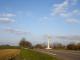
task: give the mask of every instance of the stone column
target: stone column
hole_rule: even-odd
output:
[[[51,38],[52,37],[48,36],[48,41],[46,50],[47,49],[51,49],[50,46],[50,42]]]

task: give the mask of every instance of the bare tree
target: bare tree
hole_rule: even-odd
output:
[[[19,47],[30,48],[32,47],[32,43],[28,41],[27,42],[25,38],[23,38],[20,42],[19,44],[21,46]]]

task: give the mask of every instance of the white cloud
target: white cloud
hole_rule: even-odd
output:
[[[80,41],[80,35],[50,35],[50,39],[55,41],[52,42],[59,40],[59,41],[63,40],[64,42],[64,40],[75,41]],[[43,37],[44,40],[47,40],[48,38],[47,34],[46,36],[45,34]]]
[[[6,24],[15,22],[16,21],[10,18],[0,18],[0,23],[6,23]]]
[[[17,16],[15,14],[11,13],[1,13],[0,16],[3,17],[12,17]]]
[[[67,40],[76,40],[74,41],[79,40],[80,42],[80,36],[78,35],[73,35],[71,36],[55,36],[56,39],[60,39]]]
[[[75,5],[78,1],[79,0],[67,0],[71,5]]]
[[[65,13],[61,13],[60,16],[69,18],[70,17],[79,16],[80,15],[80,11],[77,9],[74,10],[70,12]]]
[[[73,15],[70,13],[61,13],[60,16],[63,17],[71,17]]]
[[[6,24],[15,22],[15,20],[11,18],[17,15],[13,14],[14,13],[0,13],[0,23],[2,23]]]
[[[80,16],[80,10],[78,8],[74,9],[73,7],[77,4],[78,0],[67,0],[63,1],[63,2],[58,4],[54,4],[53,7],[51,15],[54,16],[59,16],[66,19],[63,20],[67,22],[67,23],[71,23],[71,24],[75,23],[79,23],[79,20],[75,18],[72,17]],[[70,11],[71,6],[72,8]]]
[[[70,18],[68,19],[65,20],[65,21],[70,24],[73,24],[80,23],[80,21],[76,19]]]
[[[76,16],[74,15],[80,15],[80,10],[76,9],[72,11],[72,15]]]
[[[7,29],[3,29],[3,32],[14,34],[20,35],[29,34],[31,33],[29,32],[25,32],[18,29],[6,28]]]
[[[68,1],[65,0],[65,1],[60,4],[57,4],[53,5],[53,7],[51,15],[60,15],[61,13],[65,13],[67,9],[69,4]]]
[[[75,13],[78,14],[78,12],[80,12],[78,9],[75,9],[75,10],[73,9],[72,12],[68,12],[68,10],[70,9],[70,7],[73,7],[73,5],[77,4],[77,2],[78,0],[65,0],[65,1],[63,1],[62,3],[59,4],[55,4],[53,6],[52,12],[51,15],[60,15],[64,17],[64,16],[68,16],[69,15],[69,16],[75,14]],[[71,14],[69,15],[69,14]]]

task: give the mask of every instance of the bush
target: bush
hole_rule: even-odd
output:
[[[75,44],[73,43],[67,45],[67,49],[72,50],[80,50],[80,43]]]
[[[33,47],[35,48],[42,49],[46,48],[46,46],[42,44],[37,44]]]

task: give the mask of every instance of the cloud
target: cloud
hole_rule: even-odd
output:
[[[54,4],[53,7],[51,15],[60,15],[61,13],[65,13],[67,9],[69,4],[67,0],[65,0],[65,1],[59,4]]]
[[[66,0],[72,5],[73,5],[77,4],[78,0]]]
[[[0,13],[0,23],[1,23],[7,24],[12,23],[16,21],[12,18],[17,15],[13,14],[14,13]]]
[[[79,16],[80,15],[80,11],[78,9],[74,9],[73,11],[65,13],[61,13],[60,16],[68,18],[70,17]]]
[[[79,40],[80,42],[80,36],[76,35],[72,35],[74,36],[55,36],[56,39],[68,40]]]
[[[78,0],[67,0],[63,1],[63,2],[58,4],[54,4],[53,7],[51,14],[51,16],[60,16],[60,17],[65,19],[63,20],[67,23],[71,23],[71,24],[75,23],[79,23],[79,21],[76,17],[75,19],[76,16],[80,16],[80,10],[77,8],[74,9],[75,5],[77,4]],[[71,10],[69,9],[72,8]],[[74,18],[73,19],[73,17],[74,17]]]
[[[30,32],[25,32],[18,29],[7,28],[2,31],[4,32],[13,34],[22,35],[30,34]]]
[[[2,23],[6,24],[15,22],[16,21],[10,18],[0,18],[0,23]]]
[[[54,35],[55,36],[51,35],[50,34],[50,39],[53,40],[70,40],[74,41],[72,40],[76,41],[76,40],[80,41],[80,35],[68,35],[70,36],[64,35],[65,36],[59,35],[60,36]],[[47,36],[42,37],[46,39],[44,40],[48,39],[48,36]]]
[[[76,19],[71,18],[64,20],[67,22],[65,23],[73,24],[80,23],[80,21]]]
[[[72,12],[67,11],[71,8],[69,7],[73,7],[73,5],[76,5],[78,0],[66,0],[61,3],[59,4],[54,4],[53,7],[51,15],[55,16],[53,15],[55,15],[68,16],[69,14],[72,15],[74,14],[75,16],[75,13],[80,12],[79,10],[74,10],[73,8]]]
[[[76,9],[72,11],[72,15],[76,16],[74,15],[80,15],[80,10]]]
[[[2,13],[1,12],[0,17],[12,17],[17,16],[15,14],[11,13]]]

